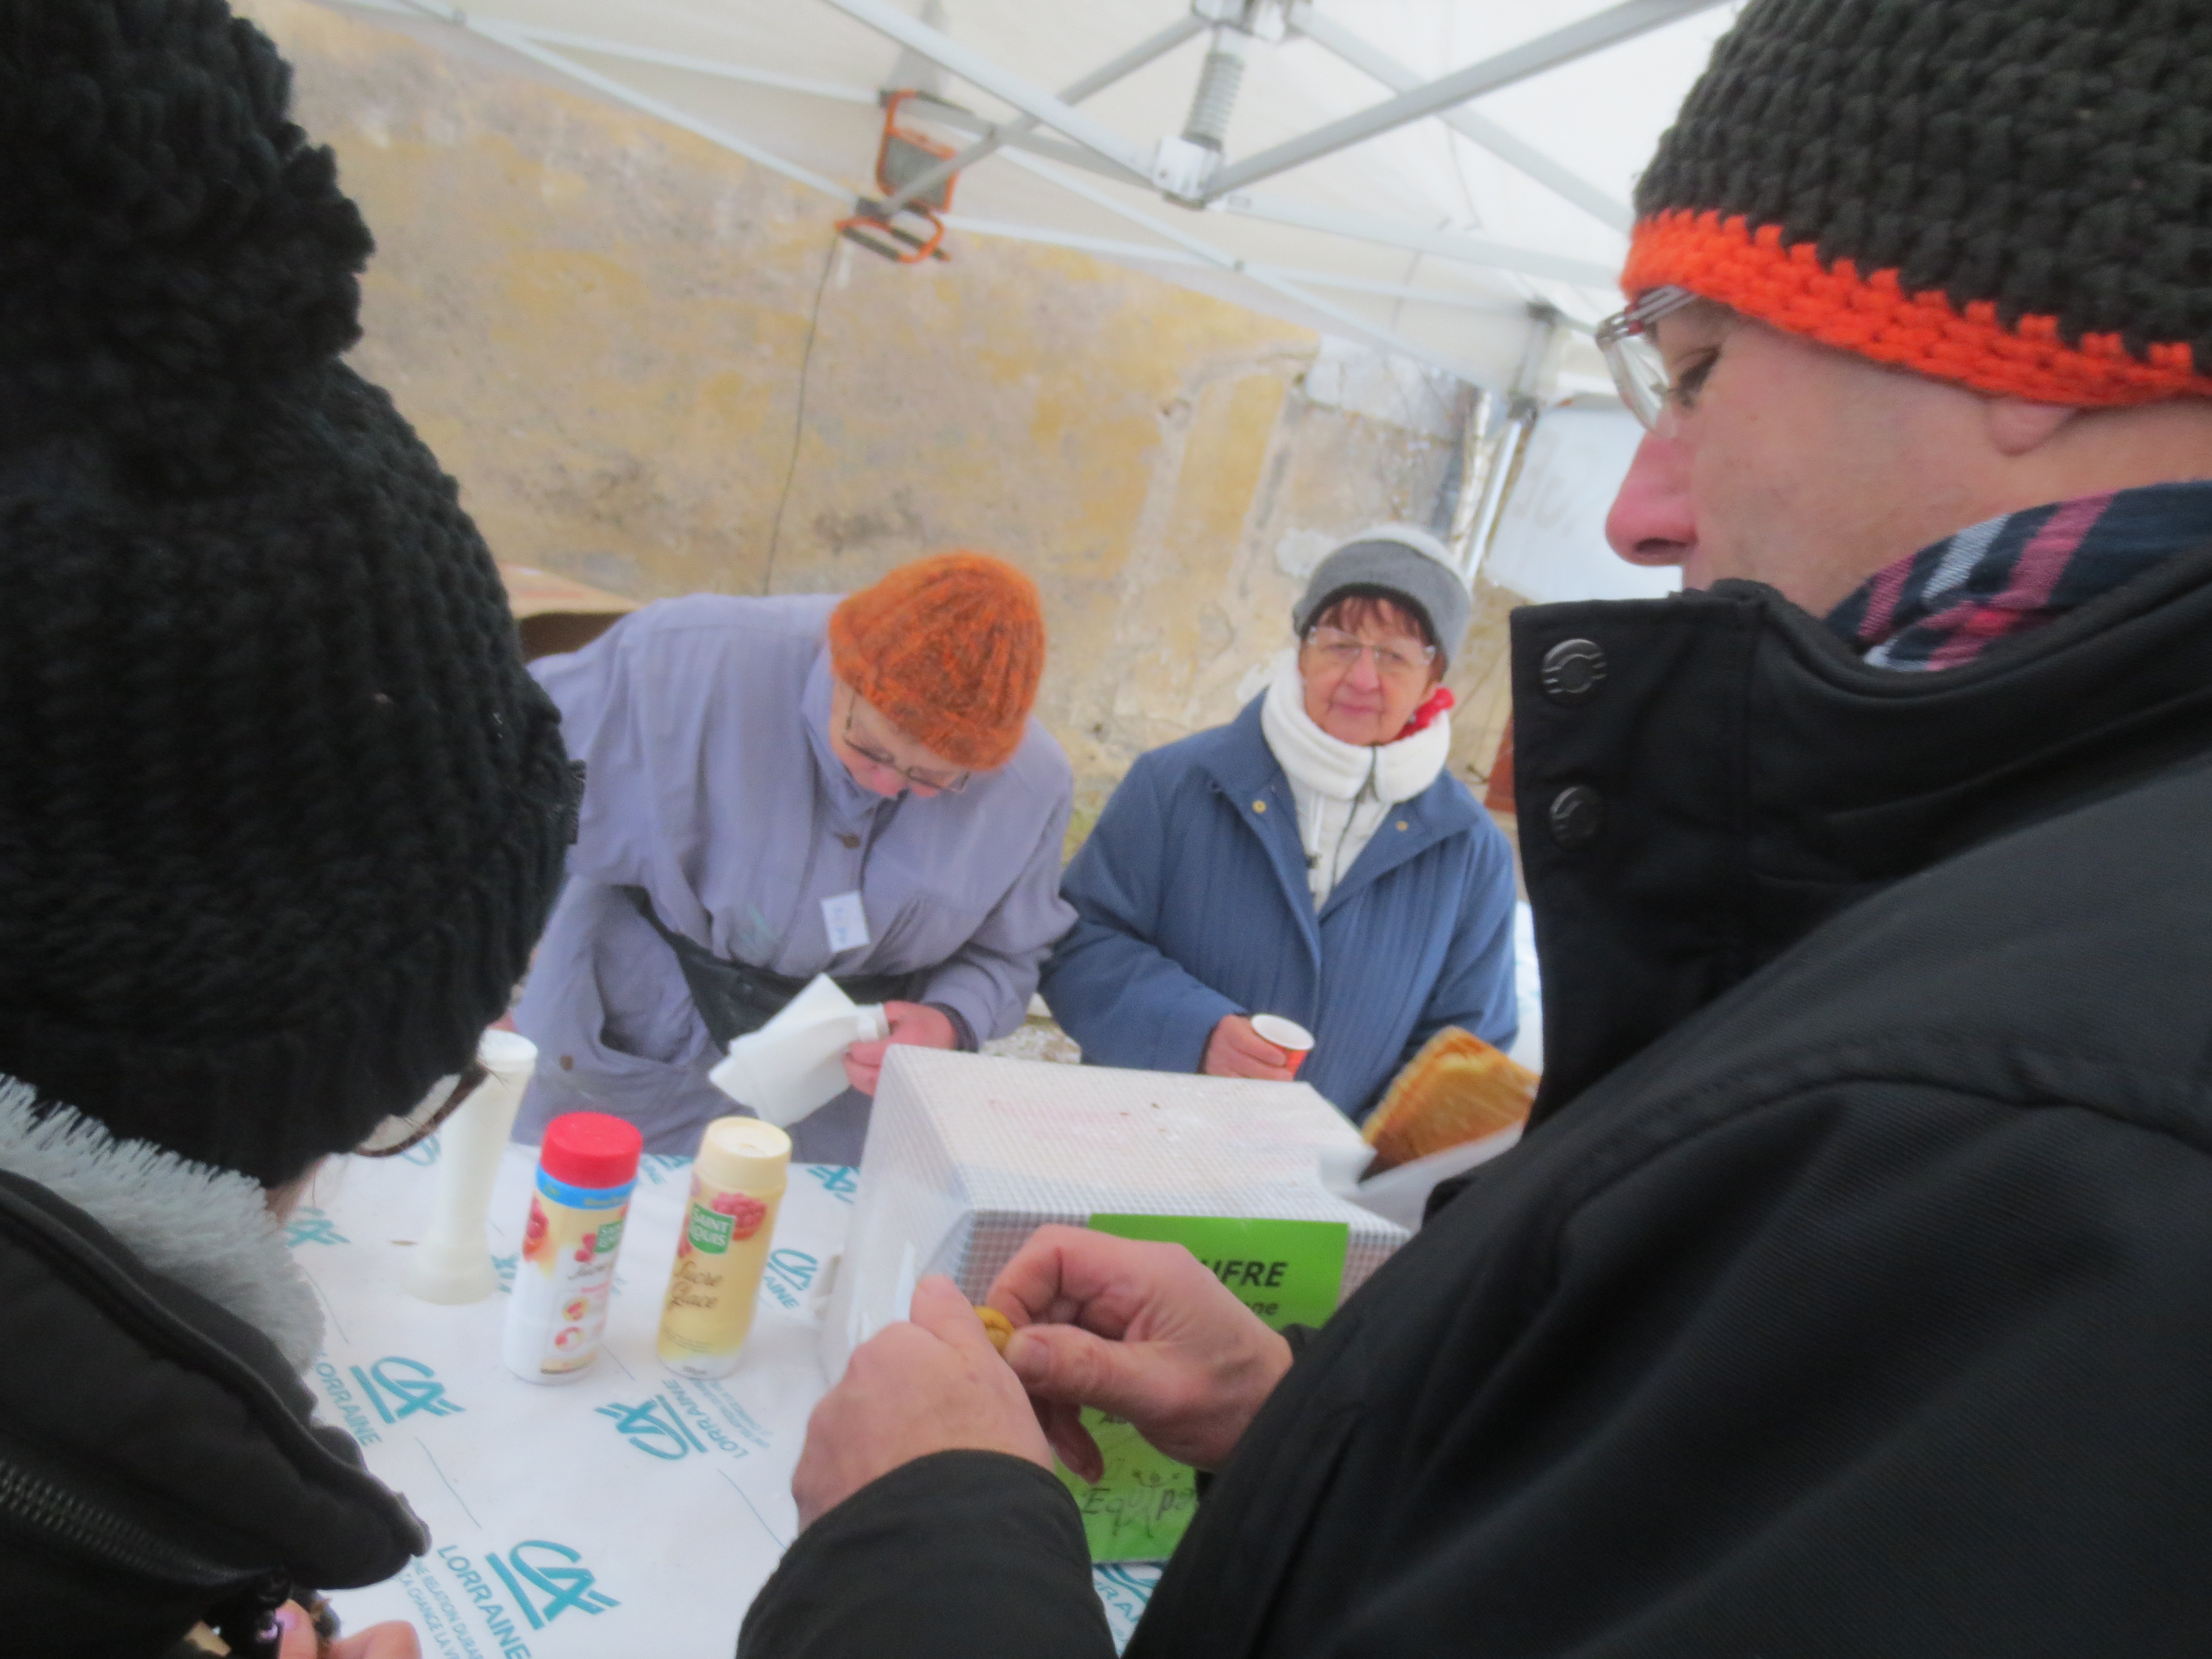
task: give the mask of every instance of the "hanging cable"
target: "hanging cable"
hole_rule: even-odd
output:
[[[819,317],[830,271],[844,245],[841,233],[833,236],[813,297],[800,368],[793,428],[786,471],[779,495],[762,592],[772,594],[774,574],[786,508],[795,477],[802,441],[812,357],[818,332]]]

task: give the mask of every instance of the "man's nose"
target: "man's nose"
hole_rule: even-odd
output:
[[[1607,519],[1606,533],[1612,550],[1623,559],[1637,565],[1662,566],[1680,563],[1695,546],[1698,536],[1689,481],[1689,458],[1683,441],[1648,433],[1640,443]]]

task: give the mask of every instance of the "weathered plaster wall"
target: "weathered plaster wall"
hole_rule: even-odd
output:
[[[1285,641],[1297,577],[1334,539],[1382,518],[1428,519],[1449,456],[1443,435],[1310,397],[1304,382],[1322,343],[1309,331],[1080,255],[963,237],[951,264],[897,269],[836,240],[833,204],[679,130],[301,0],[243,0],[295,63],[298,118],[339,153],[343,178],[378,235],[356,362],[390,390],[450,470],[496,553],[635,597],[850,589],[909,556],[953,545],[995,550],[1029,568],[1046,595],[1054,652],[1039,710],[1076,765],[1079,831],[1137,752],[1228,717],[1258,665]],[[1463,687],[1496,676],[1494,617],[1455,673]],[[1496,721],[1467,720],[1461,763],[1486,768]]]

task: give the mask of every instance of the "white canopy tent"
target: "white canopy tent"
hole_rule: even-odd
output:
[[[1611,392],[1587,331],[1615,306],[1633,181],[1741,0],[489,0],[464,11],[441,0],[344,0],[404,21],[426,39],[489,43],[593,92],[683,126],[855,211],[891,198],[873,174],[888,94],[908,90],[896,125],[961,156],[943,223],[951,255],[966,237],[1006,237],[1079,249],[1407,358],[1480,390],[1468,429],[1469,489],[1455,537],[1471,564],[1488,544],[1541,408],[1571,396],[1583,410]]]

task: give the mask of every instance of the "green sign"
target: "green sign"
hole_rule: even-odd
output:
[[[695,1203],[690,1206],[687,1232],[690,1243],[696,1251],[711,1254],[726,1254],[730,1247],[734,1223],[733,1217],[711,1210],[705,1206]]]
[[[1319,1326],[1334,1313],[1340,1296],[1349,1231],[1345,1223],[1148,1215],[1099,1214],[1090,1218],[1090,1227],[1122,1238],[1183,1244],[1273,1329],[1293,1323]],[[1058,1471],[1079,1503],[1094,1562],[1161,1559],[1171,1553],[1197,1509],[1194,1471],[1154,1449],[1127,1422],[1087,1407],[1082,1416],[1104,1456],[1104,1474],[1094,1486],[1062,1467]]]

